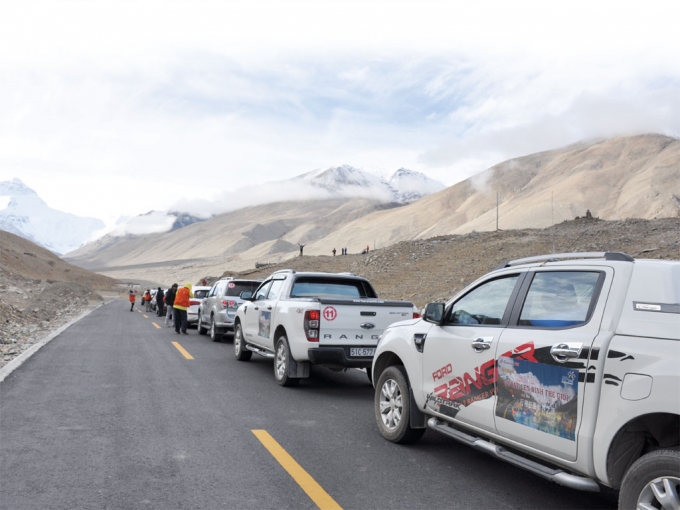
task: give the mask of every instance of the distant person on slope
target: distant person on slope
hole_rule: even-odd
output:
[[[168,291],[165,296],[165,301],[167,310],[167,314],[165,320],[165,324],[169,328],[172,322],[174,326],[174,310],[173,306],[178,284],[174,283]]]
[[[189,281],[183,287],[178,289],[175,297],[173,306],[174,310],[174,320],[176,333],[179,334],[181,329],[181,334],[187,334],[187,311],[190,306],[190,298],[193,298],[192,285]]]
[[[163,317],[164,315],[164,293],[160,286],[159,288],[158,286],[157,292],[155,298],[156,298],[157,308],[156,312],[158,317]]]
[[[136,299],[135,294],[134,296],[133,290],[130,290],[129,293],[129,301],[131,304],[131,305],[130,311],[132,312],[133,311]]]

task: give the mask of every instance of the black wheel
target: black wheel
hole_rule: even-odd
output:
[[[300,383],[300,378],[292,378],[288,376],[288,368],[292,359],[286,336],[280,336],[276,342],[276,350],[274,366],[274,373],[276,381],[280,386],[291,387],[296,386]]]
[[[370,367],[366,369],[367,379],[368,377],[369,383],[373,384],[372,373],[372,368]]]
[[[680,507],[680,451],[663,449],[651,452],[639,458],[627,471],[622,482],[619,498],[619,509],[623,510],[632,509],[648,510],[657,509],[676,509]]]
[[[250,360],[253,352],[245,348],[245,342],[243,338],[242,330],[240,322],[236,322],[235,326],[234,335],[234,350],[235,358],[240,361],[246,361]]]
[[[214,315],[211,315],[210,326],[210,337],[213,342],[218,342],[221,340],[222,336],[217,330],[214,319]]]
[[[425,432],[425,428],[411,428],[410,423],[410,404],[409,385],[404,367],[399,365],[389,367],[382,372],[375,387],[375,396],[374,403],[375,415],[379,430],[384,438],[395,443],[406,444],[416,442]]]
[[[202,312],[199,308],[197,327],[199,335],[206,335],[207,333],[207,329],[202,326]]]

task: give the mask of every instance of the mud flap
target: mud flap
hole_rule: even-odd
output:
[[[310,368],[311,364],[307,361],[294,361],[291,356],[289,361],[288,368],[288,377],[293,378],[308,378],[310,375]]]
[[[410,427],[415,429],[426,428],[427,426],[427,416],[419,409],[414,397],[413,390],[409,387],[410,403]]]

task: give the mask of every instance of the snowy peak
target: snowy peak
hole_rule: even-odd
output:
[[[412,202],[424,196],[438,192],[446,188],[444,185],[438,181],[434,180],[419,172],[412,171],[404,168],[399,168],[392,176],[389,181],[389,185],[394,191],[398,202]]]
[[[424,196],[444,189],[444,185],[432,179],[421,173],[402,168],[396,171],[389,180],[369,172],[347,165],[343,165],[336,167],[312,171],[294,178],[293,180],[302,180],[312,185],[327,190],[334,195],[356,197],[370,197],[385,201],[393,201],[403,203],[411,202]]]
[[[29,240],[57,254],[64,254],[77,248],[89,240],[95,232],[104,228],[104,223],[100,220],[92,218],[84,218],[52,209],[30,188],[17,178],[10,181],[0,182],[0,229],[4,230]]]
[[[17,201],[24,203],[31,202],[38,204],[46,205],[39,197],[35,191],[28,187],[18,178],[15,178],[9,181],[0,182],[0,205],[0,209],[4,209]]]

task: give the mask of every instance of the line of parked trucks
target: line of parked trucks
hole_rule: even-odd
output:
[[[211,286],[197,308],[197,330],[215,340],[232,331],[235,359],[247,362],[253,353],[273,359],[274,377],[279,385],[290,388],[309,376],[312,364],[336,370],[364,369],[375,387],[374,408],[376,423],[384,438],[395,443],[414,443],[429,428],[544,478],[579,490],[598,491],[601,485],[619,489],[619,508],[680,508],[680,261],[637,260],[623,253],[551,254],[508,262],[465,288],[446,303],[429,303],[420,314],[411,302],[380,299],[367,279],[352,274],[276,271],[263,281],[223,278]]]

